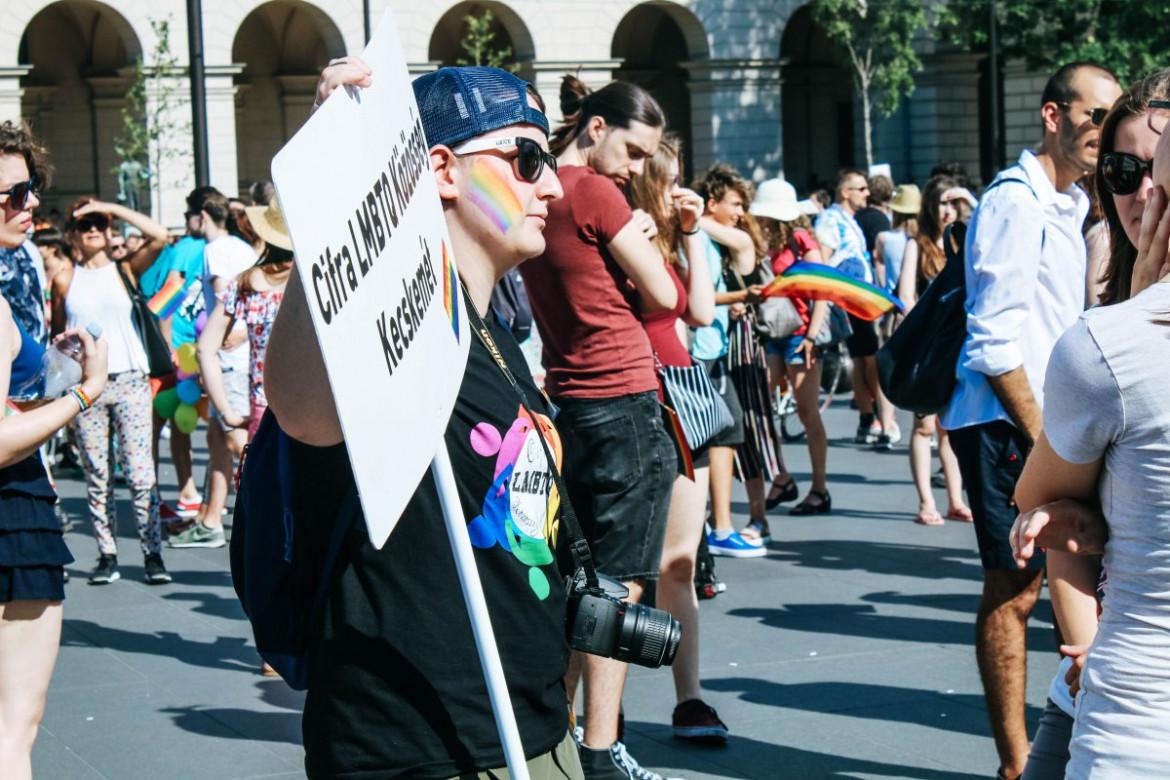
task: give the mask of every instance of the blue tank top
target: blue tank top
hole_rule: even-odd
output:
[[[53,490],[39,452],[35,452],[22,461],[0,469],[0,496],[18,494],[38,498],[55,500],[56,495]],[[11,371],[10,387],[17,387],[35,375],[39,371],[44,349],[17,324],[21,337],[21,349],[12,364]]]

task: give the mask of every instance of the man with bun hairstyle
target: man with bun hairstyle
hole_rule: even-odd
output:
[[[649,236],[657,232],[648,213],[631,211],[622,190],[659,146],[666,118],[652,96],[636,85],[615,81],[594,93],[570,74],[562,82],[560,98],[565,123],[553,133],[550,145],[557,157],[565,198],[550,205],[545,254],[520,268],[543,343],[546,388],[561,411],[557,426],[565,438],[566,480],[585,533],[589,538],[598,569],[629,587],[629,602],[639,602],[646,581],[658,578],[677,456],[661,422],[653,351],[638,314],[638,299],[646,310],[669,310],[677,304],[677,290]],[[573,699],[579,672],[585,690],[581,758],[586,777],[592,780],[623,780],[654,777],[637,765],[620,740],[619,715],[627,665],[616,660],[577,653],[566,686]]]
[[[514,266],[542,252],[549,204],[562,196],[554,160],[547,150],[548,123],[535,90],[512,74],[491,67],[445,68],[419,77],[413,85],[430,154],[426,161],[437,185],[472,323],[477,313],[526,396],[536,420],[518,403],[516,392],[482,338],[473,337],[461,387],[445,435],[465,518],[480,525],[519,502],[544,532],[547,553],[532,564],[540,543],[525,548],[523,561],[509,547],[480,545],[474,551],[530,775],[534,778],[580,778],[581,770],[569,723],[564,682],[570,652],[565,633],[566,592],[554,558],[559,521],[540,512],[554,512],[559,500],[549,487],[543,498],[514,494],[509,481],[502,490],[495,474],[523,467],[531,484],[553,484],[544,447],[532,446],[540,435],[560,461],[559,439],[511,334],[490,312],[489,301],[494,284]],[[444,523],[435,482],[428,470],[382,550],[372,547],[362,523],[357,523],[344,541],[324,611],[324,624],[310,647],[308,688],[303,723],[307,775],[312,778],[501,777],[506,764]],[[309,545],[325,545],[353,477],[302,281],[294,268],[268,344],[264,381],[271,412],[294,441],[291,460],[294,478],[293,497],[298,534]],[[340,85],[370,86],[376,75],[356,57],[333,60],[318,81],[318,103]],[[483,203],[481,187],[511,194],[515,207],[503,220]],[[488,104],[473,98],[481,94],[494,96]]]

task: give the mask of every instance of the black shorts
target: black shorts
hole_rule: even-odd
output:
[[[877,323],[860,319],[851,314],[847,314],[852,331],[852,334],[846,341],[850,356],[855,359],[865,357],[875,356],[879,347]]]
[[[605,399],[554,398],[560,409],[556,422],[565,447],[565,479],[583,531],[589,541],[597,570],[621,581],[657,578],[660,566],[670,497],[677,468],[677,454],[661,420],[660,405],[655,391]]]
[[[974,523],[983,569],[1018,571],[1010,546],[1010,531],[1018,514],[1014,501],[1015,488],[1023,469],[1029,446],[1028,438],[1014,426],[1004,420],[949,431],[951,446],[956,456],[974,518]],[[1045,555],[1039,551],[1029,560],[1026,569],[1041,570],[1045,567]]]

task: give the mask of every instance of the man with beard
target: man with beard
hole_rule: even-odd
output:
[[[1017,513],[1012,495],[1029,450],[1041,432],[1042,386],[1049,358],[1058,338],[1083,310],[1086,251],[1080,229],[1088,208],[1088,197],[1074,182],[1096,167],[1099,132],[1095,123],[1122,93],[1112,73],[1093,63],[1073,63],[1058,69],[1041,95],[1044,138],[1037,151],[1024,150],[1017,165],[1000,172],[972,216],[965,244],[967,336],[957,369],[958,385],[948,407],[940,416],[940,424],[949,431],[971,504],[984,573],[984,586],[976,623],[976,654],[1000,764],[998,776],[1012,780],[1022,773],[1029,749],[1025,724],[1026,656],[1026,622],[1038,598],[1044,569],[1043,555],[1033,556],[1027,569],[1019,570],[1012,558],[1008,535]]]

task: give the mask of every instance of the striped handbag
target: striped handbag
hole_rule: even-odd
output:
[[[677,416],[688,445],[692,451],[698,449],[718,433],[732,426],[734,422],[727,405],[715,389],[704,367],[697,365],[686,366],[664,366],[659,363],[657,367],[663,384],[667,404]]]

